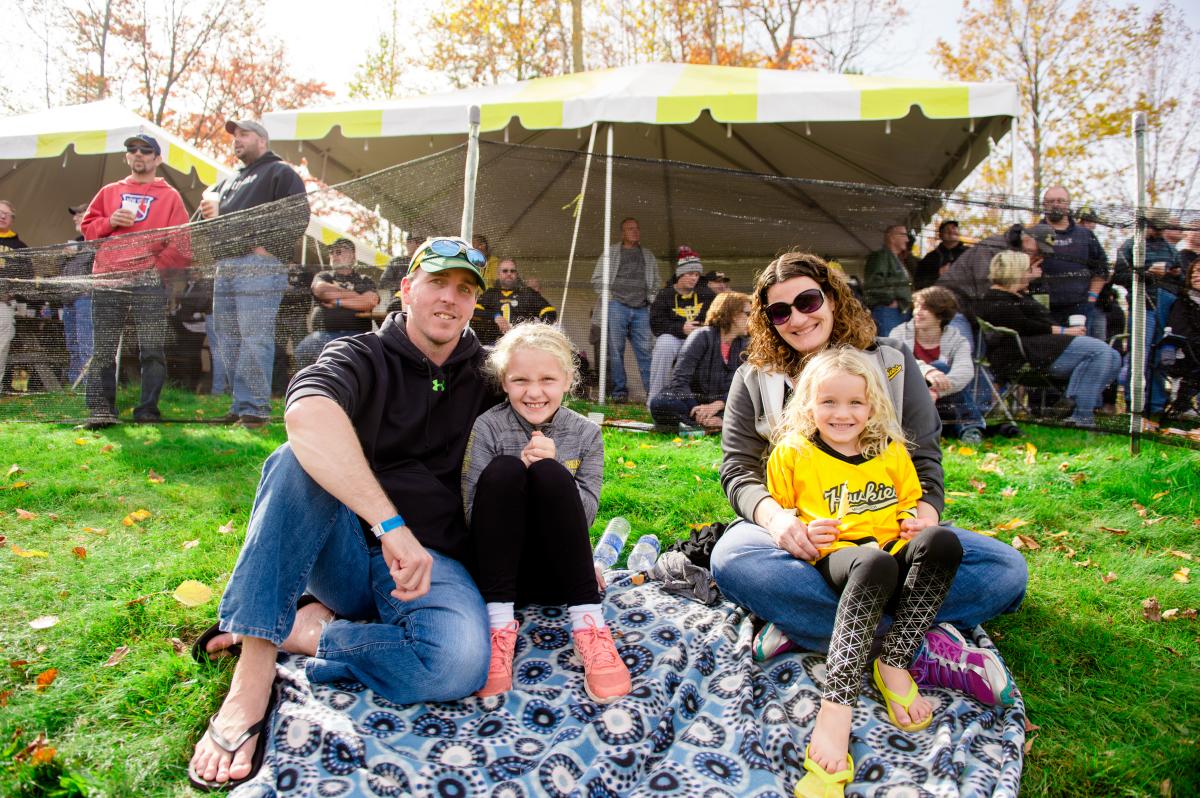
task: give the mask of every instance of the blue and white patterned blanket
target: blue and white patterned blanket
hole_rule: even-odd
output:
[[[818,709],[824,674],[823,655],[791,653],[761,664],[751,660],[751,622],[744,611],[725,601],[712,608],[666,593],[652,583],[636,586],[620,575],[605,595],[605,612],[633,678],[633,693],[606,708],[591,701],[582,688],[582,669],[572,651],[567,613],[559,607],[528,607],[523,613],[514,671],[514,691],[493,698],[404,706],[389,702],[356,683],[308,684],[300,657],[282,657],[278,666],[280,699],[272,727],[273,745],[257,778],[234,791],[237,796],[533,796],[773,796],[787,797],[802,774],[802,753]],[[999,712],[951,691],[927,691],[937,705],[934,724],[923,732],[905,733],[890,725],[875,689],[866,681],[855,713],[851,752],[857,766],[848,797],[1018,795],[1025,732],[1023,704]],[[977,629],[977,643],[992,645]]]

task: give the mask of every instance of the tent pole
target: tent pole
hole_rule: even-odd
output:
[[[1135,153],[1136,213],[1136,224],[1134,238],[1130,306],[1131,321],[1129,398],[1130,406],[1130,437],[1131,455],[1137,455],[1140,451],[1140,437],[1144,404],[1146,312],[1144,275],[1145,259],[1146,204],[1145,149],[1146,116],[1144,112],[1135,112],[1132,119],[1132,129]]]
[[[667,254],[669,258],[676,253],[677,240],[675,233],[675,226],[672,209],[673,205],[671,193],[670,167],[668,163],[667,155],[666,134],[670,126],[660,126],[660,154],[663,166],[664,197],[667,216],[667,227],[668,239]]]
[[[584,202],[598,123],[593,122],[591,128],[580,193],[574,210],[575,216],[575,221],[566,274],[564,281],[562,298],[559,308],[558,319],[561,326],[565,314],[567,298],[572,271],[580,225],[583,213]]]
[[[475,197],[479,160],[479,137],[481,117],[480,107],[472,105],[469,110],[469,129],[465,171],[464,192],[464,201],[461,232],[461,237],[469,243],[472,239],[475,206]]]
[[[611,256],[613,250],[611,244],[613,145],[613,127],[610,122],[607,126],[607,147],[605,193],[605,203],[602,276],[601,307],[601,331],[599,377],[599,403],[605,404],[607,381],[608,338]]]

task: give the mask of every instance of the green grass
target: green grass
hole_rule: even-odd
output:
[[[201,667],[174,652],[171,637],[189,644],[215,617],[216,603],[235,561],[262,460],[284,438],[281,424],[257,432],[207,425],[124,426],[87,434],[59,424],[0,425],[0,533],[8,538],[0,557],[0,688],[8,704],[0,713],[0,795],[189,795],[184,771],[191,747],[227,688],[230,666]],[[1142,618],[1142,600],[1155,595],[1163,609],[1200,607],[1200,569],[1184,584],[1170,578],[1182,566],[1197,566],[1168,552],[1175,549],[1199,558],[1200,452],[1147,443],[1140,458],[1130,459],[1123,438],[1033,428],[1029,437],[1039,449],[1036,465],[1026,465],[1024,444],[1005,441],[970,455],[947,452],[949,517],[965,526],[989,530],[1018,517],[1028,525],[996,534],[1007,543],[1017,532],[1032,537],[1042,548],[1027,553],[1032,578],[1024,609],[989,625],[1024,694],[1035,731],[1022,787],[1025,795],[1157,796],[1165,779],[1176,797],[1200,792],[1200,621],[1183,619],[1153,623]],[[595,536],[612,515],[625,515],[638,533],[655,532],[664,540],[685,536],[690,524],[729,519],[716,470],[721,448],[713,437],[676,443],[662,436],[606,431],[606,478]],[[220,400],[169,392],[162,403],[186,416],[217,416],[226,409]],[[213,587],[213,601],[187,609],[170,595],[187,578]],[[16,754],[43,732],[57,755],[38,767]],[[59,671],[53,683],[39,693],[35,678],[52,667]],[[38,631],[28,623],[46,614],[59,617],[58,625]],[[121,518],[142,507],[152,516],[126,527]],[[118,646],[129,646],[127,657],[110,668],[104,664]],[[1004,475],[978,469],[991,452]],[[637,408],[621,407],[608,415],[644,419]],[[18,557],[14,548],[47,552],[47,557]],[[1099,530],[1099,525],[1128,530],[1124,536]],[[15,462],[23,470],[6,478],[2,474]],[[1135,501],[1147,507],[1146,519],[1136,514]],[[1005,486],[1018,489],[1010,499],[1000,495]],[[38,515],[21,521],[17,507]],[[986,482],[981,495],[970,482]],[[151,469],[165,481],[150,482]]]

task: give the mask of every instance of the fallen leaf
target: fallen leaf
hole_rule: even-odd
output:
[[[96,528],[88,526],[82,527],[82,531],[98,535],[106,535],[106,528]]]
[[[10,490],[16,490],[23,489],[29,487],[30,483],[24,480],[19,480],[6,487]]]
[[[1032,724],[1027,717],[1024,720],[1024,729],[1026,733],[1033,731],[1040,730],[1040,725]]]
[[[130,651],[129,647],[122,645],[114,650],[106,662],[101,667],[111,667],[116,665],[122,661]]]
[[[1141,504],[1135,501],[1131,503],[1133,507],[1136,511],[1139,516],[1144,518],[1147,514],[1146,508]]]
[[[1175,581],[1186,584],[1190,582],[1190,568],[1186,567],[1182,567],[1174,572],[1171,578]]]
[[[1148,621],[1155,622],[1161,621],[1161,607],[1156,597],[1149,597],[1142,602],[1143,614],[1144,619]]]
[[[105,446],[101,447],[100,452],[105,453],[113,451],[114,447],[112,443],[104,445]]]
[[[71,550],[75,556],[80,559],[86,559],[87,555],[86,548],[82,546],[76,546]]]
[[[1101,577],[1101,581],[1105,584],[1109,584],[1117,579],[1117,575],[1111,571]]]
[[[74,441],[75,444],[80,446],[89,444],[91,442],[89,439],[80,437],[82,438],[76,438]]]
[[[180,639],[174,637],[167,640],[171,645],[176,655],[185,655],[189,650],[188,646]]]
[[[1038,448],[1032,443],[1025,443],[1025,451],[1024,462],[1028,465],[1036,465]]]
[[[699,477],[700,476],[695,474],[693,475],[696,482],[699,483],[701,482],[701,478]]]
[[[1077,567],[1081,567],[1083,568],[1092,567],[1094,563],[1089,558],[1085,559],[1085,560],[1073,563]]]
[[[137,509],[131,514],[135,521],[139,521],[145,520],[151,517],[151,512],[147,510],[143,509]]]
[[[140,596],[128,602],[126,606],[131,607],[137,605],[145,605],[154,594],[153,593]]]
[[[624,467],[628,469],[636,469],[636,464],[633,460],[628,460],[624,462]]]
[[[649,444],[644,443],[640,444],[640,449],[654,449],[655,447],[656,446]]]
[[[20,508],[15,508],[15,512],[19,520],[32,520],[37,518],[37,514],[25,510]]]
[[[1148,518],[1142,522],[1146,526],[1151,526],[1161,522],[1167,518],[1166,516],[1160,516],[1152,518]]]
[[[0,534],[0,547],[1,547],[7,544],[7,538],[4,534]]]
[[[1159,786],[1161,798],[1171,798],[1172,792],[1172,784],[1169,778],[1162,781]]]
[[[1054,546],[1054,550],[1058,551],[1062,551],[1067,559],[1072,559],[1076,556],[1076,550],[1068,546],[1062,545]]]
[[[1190,561],[1193,561],[1193,556],[1189,553],[1184,551],[1172,549],[1167,551],[1170,555]]]
[[[224,525],[222,525],[218,528],[218,532],[222,534],[228,534],[234,531],[234,520],[232,519]]]
[[[1165,490],[1154,494],[1151,498],[1151,501],[1156,501],[1161,498],[1168,495],[1170,492],[1170,490]]]
[[[1025,535],[1015,535],[1012,541],[1012,546],[1016,549],[1026,548],[1030,550],[1037,550],[1042,547],[1032,537]]]
[[[58,616],[50,615],[44,615],[46,616],[41,616],[29,622],[29,626],[34,629],[38,630],[50,628],[58,624],[59,620]]]
[[[1071,481],[1073,485],[1078,486],[1087,480],[1087,475],[1083,472],[1075,472],[1068,475],[1069,480]]]
[[[7,706],[9,698],[12,694],[12,690],[5,690],[0,692],[0,708]]]
[[[35,683],[39,692],[43,691],[54,682],[58,674],[58,669],[54,668],[50,668],[37,675],[35,679]]]
[[[16,464],[12,464],[8,470],[5,478],[7,479],[18,473],[22,473],[23,469]]]
[[[1024,754],[1029,754],[1031,751],[1036,737],[1033,737],[1026,740],[1024,744],[1023,749]]]
[[[1050,533],[1048,536],[1053,539],[1060,539],[1068,537],[1072,534],[1068,531],[1063,531],[1055,533]]]
[[[148,482],[155,484],[161,484],[166,481],[162,476],[158,474],[151,468],[148,475]]]
[[[949,491],[945,494],[949,496],[964,497],[971,497],[973,494],[969,492],[961,491]]]
[[[957,453],[962,456],[972,456],[976,454],[976,450],[970,447],[961,446],[957,448]]]
[[[43,766],[49,764],[57,754],[56,748],[49,746],[41,746],[31,753],[30,760],[31,764],[38,766]]]
[[[48,558],[49,554],[47,552],[39,550],[31,550],[24,549],[14,544],[11,548],[12,552],[17,556],[25,558]]]
[[[1059,464],[1058,469],[1061,472],[1065,472],[1069,470],[1070,466],[1070,462],[1063,462]]]
[[[1005,487],[1001,492],[1001,496],[1006,499],[1010,499],[1016,496],[1019,489],[1014,487]]]
[[[26,660],[18,659],[16,660],[12,660],[8,663],[10,667],[16,669],[20,669],[25,667],[30,663]]]
[[[1104,526],[1100,526],[1099,529],[1110,533],[1115,535],[1122,536],[1128,534],[1128,530],[1119,528],[1115,528]]]
[[[185,606],[192,607],[200,606],[212,599],[212,590],[202,583],[194,580],[186,580],[178,586],[172,595],[179,602]]]
[[[999,476],[1003,476],[1003,472],[999,465],[1000,455],[994,452],[986,455],[978,467],[980,471],[983,471],[997,474]]]
[[[127,527],[131,527],[135,525],[135,522],[131,514],[123,517],[121,521],[122,525]]]
[[[1171,608],[1166,610],[1162,611],[1162,619],[1165,621],[1170,621],[1174,620],[1179,613],[1179,608]]]
[[[1188,608],[1181,611],[1180,617],[1186,619],[1193,620],[1197,619],[1198,613],[1196,608]]]
[[[996,527],[999,530],[1012,530],[1029,524],[1030,522],[1024,519],[1019,518],[1015,518],[1007,522]]]
[[[195,539],[184,542],[183,549],[186,550],[193,548],[199,545],[200,542],[199,539]]]
[[[969,480],[969,484],[980,494],[984,493],[986,487],[986,483],[973,478]]]

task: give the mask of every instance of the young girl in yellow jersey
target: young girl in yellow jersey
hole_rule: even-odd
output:
[[[884,611],[890,612],[894,620],[871,671],[892,723],[908,732],[926,728],[932,720],[932,706],[920,694],[907,668],[947,594],[962,557],[961,545],[952,531],[916,516],[916,504],[923,493],[878,366],[857,349],[841,347],[822,351],[806,363],[787,406],[767,467],[768,490],[781,507],[795,510],[820,554],[813,564],[840,598],[827,659],[826,686],[804,762],[807,775],[796,785],[795,796],[842,796],[845,784],[852,781],[854,766],[848,751],[852,717],[875,632]]]

